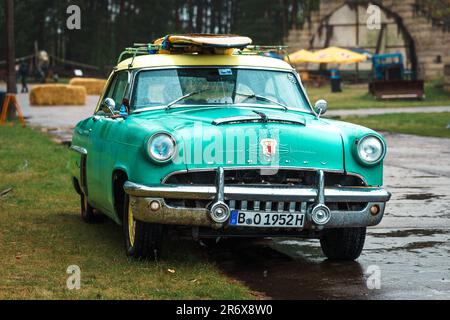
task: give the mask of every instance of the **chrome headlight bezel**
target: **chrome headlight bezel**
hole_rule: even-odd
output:
[[[386,155],[387,151],[386,143],[385,142],[382,138],[377,135],[373,134],[368,134],[364,136],[357,139],[355,144],[354,153],[357,160],[362,164],[366,166],[374,166],[378,164],[383,161]],[[362,157],[360,150],[362,143],[368,139],[370,138],[374,138],[379,142],[382,149],[380,156],[375,160],[373,161],[368,161]]]
[[[146,147],[146,153],[152,161],[153,161],[158,164],[165,164],[171,161],[175,156],[177,152],[177,144],[175,139],[170,133],[163,131],[161,131],[154,134],[147,140]],[[155,155],[152,151],[152,148],[153,144],[159,136],[164,136],[169,139],[169,140],[172,144],[171,152],[164,157],[159,157]]]

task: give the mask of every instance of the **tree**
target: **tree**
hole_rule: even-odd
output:
[[[279,1],[267,0],[247,0],[237,2],[236,13],[234,17],[234,22],[232,28],[232,32],[248,35],[257,43],[264,45],[278,45],[283,43],[284,32],[282,27],[283,23],[283,6]]]
[[[315,0],[21,0],[15,2],[16,53],[19,58],[34,53],[34,42],[38,43],[40,49],[48,51],[52,56],[98,66],[105,76],[115,64],[117,57],[124,48],[136,42],[150,42],[168,33],[233,33],[247,35],[253,38],[255,43],[269,45],[280,45],[290,29],[301,26],[308,17],[309,13],[318,8],[319,1]],[[66,25],[67,14],[66,10],[69,5],[78,5],[81,9],[81,30],[67,30]],[[5,38],[0,40],[0,61],[5,59]],[[4,26],[4,3],[0,0],[0,27]],[[0,37],[4,37],[5,31],[0,28]]]

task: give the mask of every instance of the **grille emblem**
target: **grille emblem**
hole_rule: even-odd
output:
[[[263,149],[263,153],[266,157],[270,157],[274,156],[277,152],[277,148],[278,142],[274,139],[265,139],[261,140],[261,145]]]

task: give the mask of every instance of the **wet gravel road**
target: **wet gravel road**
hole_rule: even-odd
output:
[[[226,244],[222,249],[211,252],[211,257],[228,275],[241,281],[255,291],[268,298],[281,299],[450,299],[450,139],[426,138],[407,135],[387,134],[386,136],[390,149],[386,163],[385,182],[388,189],[393,193],[393,197],[387,208],[387,213],[382,224],[369,230],[364,251],[358,261],[350,263],[335,263],[327,261],[323,256],[318,241],[287,239],[273,241],[262,241],[241,245]]]

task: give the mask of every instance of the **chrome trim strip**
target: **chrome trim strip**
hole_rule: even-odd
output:
[[[224,195],[225,199],[251,201],[255,200],[291,202],[315,202],[319,195],[318,189],[312,188],[284,187],[262,186],[224,186]],[[155,185],[147,186],[133,183],[128,181],[124,186],[125,192],[130,195],[138,197],[149,197],[175,199],[210,200],[214,200],[217,195],[217,191],[216,186],[194,185]],[[389,201],[391,194],[383,188],[358,188],[344,187],[342,188],[324,188],[324,196],[326,202],[385,202]]]
[[[73,144],[70,148],[70,150],[74,151],[82,155],[87,155],[87,150],[84,148],[74,145]]]
[[[174,171],[165,176],[162,180],[161,178],[161,183],[164,184],[173,176],[176,175],[185,173],[184,174],[190,173],[188,172],[191,172],[186,169],[182,169],[184,170],[180,170]],[[212,169],[211,171],[213,171]]]

